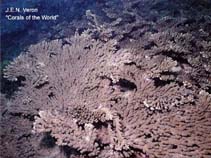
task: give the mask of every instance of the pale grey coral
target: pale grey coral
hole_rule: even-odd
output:
[[[115,38],[119,41],[121,46],[125,47],[129,42],[134,43],[135,40],[139,40],[136,44],[143,48],[139,49],[140,54],[147,54],[151,58],[155,55],[162,55],[170,57],[177,63],[177,67],[173,69],[178,72],[172,72],[172,71],[162,74],[162,77],[158,76],[162,80],[176,80],[179,82],[184,82],[190,85],[199,87],[210,91],[210,77],[211,73],[210,68],[210,40],[209,36],[210,32],[209,25],[210,27],[210,19],[209,17],[210,13],[206,9],[200,12],[196,11],[198,6],[188,7],[190,3],[186,1],[185,3],[181,4],[176,1],[171,2],[164,0],[162,3],[158,1],[145,1],[141,0],[135,1],[128,1],[122,0],[118,5],[114,2],[109,2],[105,3],[106,7],[102,9],[110,19],[111,23],[103,23],[106,28],[109,28],[110,32],[113,32]],[[188,65],[191,69],[187,71],[185,69]],[[101,18],[99,16],[95,15],[96,20]],[[120,9],[113,9],[116,7]],[[187,11],[180,11],[184,9]],[[184,8],[190,8],[187,10]],[[195,12],[193,17],[193,12]]]
[[[209,39],[210,29],[209,16],[201,16],[199,12],[186,6],[187,2],[180,4],[177,0],[169,2],[165,0],[159,1],[138,0],[134,1],[122,0],[120,4],[115,1],[101,1],[96,3],[103,5],[102,10],[109,20],[105,22],[104,18],[94,14],[92,10],[88,10],[86,15],[90,21],[90,26],[95,29],[81,34],[76,33],[73,37],[61,40],[56,40],[49,42],[44,41],[32,46],[5,69],[5,77],[13,81],[20,80],[23,85],[7,105],[5,113],[11,117],[2,120],[10,125],[3,124],[3,134],[11,133],[3,139],[3,144],[7,150],[19,153],[17,157],[36,157],[37,153],[41,157],[56,157],[83,158],[87,157],[110,158],[132,157],[136,158],[151,157],[210,157],[211,153],[210,133],[211,121],[211,99],[210,94],[200,89],[206,89],[209,93],[210,81],[210,44]],[[48,141],[52,140],[53,147],[47,152],[40,145],[43,135],[48,137]],[[71,25],[75,26],[79,24],[81,28],[87,28],[83,24],[73,20]],[[30,133],[32,125],[34,134]],[[8,156],[15,157],[13,152]],[[188,11],[195,15],[187,15]],[[89,32],[95,32],[91,36]]]
[[[39,114],[40,118],[36,118],[36,121],[34,125],[34,132],[39,132],[37,133],[46,132],[50,132],[51,136],[56,138],[56,143],[61,146],[67,146],[72,147],[80,151],[81,155],[85,152],[89,152],[95,155],[97,154],[95,139],[96,139],[96,133],[93,129],[93,125],[91,124],[85,124],[84,129],[84,130],[76,124],[76,121],[69,116],[58,112],[59,111],[50,112],[52,111],[40,111]]]
[[[159,33],[155,34],[151,37],[158,48],[158,50],[155,50],[163,54],[164,54],[173,58],[180,62],[180,67],[183,68],[178,74],[177,80],[191,83],[192,85],[197,84],[196,81],[198,82],[199,86],[205,89],[209,89],[211,83],[209,79],[211,74],[210,67],[211,63],[209,62],[210,60],[209,53],[210,55],[210,42],[203,41],[200,41],[190,33],[173,33],[173,29],[172,31],[166,31]],[[189,69],[185,68],[189,67]]]
[[[93,112],[96,116],[96,120],[91,121],[88,116],[87,121],[89,122],[81,122],[80,118],[75,117],[74,113],[70,114],[62,112],[56,111],[40,111],[39,114],[40,117],[37,117],[34,126],[34,131],[39,133],[44,132],[50,132],[52,136],[56,138],[56,144],[63,146],[68,145],[66,146],[72,147],[78,150],[82,154],[87,152],[89,156],[98,155],[100,152],[100,146],[107,144],[110,148],[110,150],[122,151],[123,150],[129,150],[129,148],[124,140],[122,136],[121,130],[121,126],[119,118],[117,115],[111,113],[109,109],[102,107]],[[100,114],[98,118],[96,115],[98,113],[104,113],[105,116],[103,120]],[[103,125],[97,124],[96,125],[97,121],[104,124]],[[107,141],[105,138],[102,137],[107,137]],[[91,112],[88,114],[92,114]]]
[[[116,46],[118,43],[114,40],[94,40],[89,29],[80,35],[77,33],[73,37],[62,40],[57,40],[50,42],[42,42],[29,48],[28,52],[21,56],[10,66],[5,70],[5,77],[12,80],[16,78],[19,79],[22,75],[24,85],[16,95],[9,110],[15,113],[20,113],[24,115],[31,115],[35,116],[33,133],[47,133],[54,138],[57,145],[63,147],[68,147],[75,150],[76,154],[73,153],[69,155],[75,156],[78,154],[85,157],[113,158],[132,157],[143,157],[143,155],[149,155],[152,157],[162,157],[172,154],[181,153],[182,156],[189,156],[195,154],[202,156],[209,154],[209,142],[205,145],[201,145],[200,142],[205,142],[204,137],[210,137],[209,131],[209,124],[205,122],[210,120],[210,111],[205,109],[210,107],[210,95],[203,91],[200,95],[195,89],[185,87],[182,82],[181,84],[171,80],[162,78],[166,72],[179,73],[181,69],[176,60],[172,57],[167,57],[161,54],[142,52],[143,48],[133,46],[116,50]],[[193,126],[195,121],[202,124],[199,126],[206,131],[204,134],[200,131],[192,134]],[[166,81],[164,85],[156,83],[156,78]],[[205,117],[202,119],[200,113],[206,113]],[[193,136],[197,138],[193,146]],[[46,81],[44,82],[33,82],[35,81]],[[186,132],[181,133],[182,129]],[[184,146],[184,149],[179,146]]]

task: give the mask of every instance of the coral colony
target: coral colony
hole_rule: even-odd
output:
[[[43,41],[31,46],[11,63],[7,67],[4,72],[4,77],[11,81],[21,81],[22,85],[5,107],[11,115],[2,119],[5,121],[11,120],[9,125],[3,124],[4,130],[12,130],[11,136],[5,137],[4,148],[14,152],[18,158],[32,157],[87,158],[185,158],[209,158],[211,154],[211,97],[210,93],[211,77],[211,44],[208,39],[211,32],[208,28],[208,21],[202,20],[209,17],[196,14],[196,21],[191,21],[187,18],[175,18],[168,16],[160,18],[157,11],[147,15],[148,8],[144,8],[141,12],[134,7],[143,3],[138,1],[134,2],[124,1],[121,13],[111,8],[112,4],[107,3],[104,11],[113,21],[109,23],[100,24],[100,18],[89,10],[85,13],[89,20],[91,28],[67,38],[48,41]],[[157,17],[157,20],[152,21],[153,17]],[[200,24],[200,29],[196,28]],[[198,31],[203,33],[198,35]]]

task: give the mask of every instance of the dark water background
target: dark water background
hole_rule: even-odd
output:
[[[86,29],[87,25],[87,20],[85,16],[86,9],[97,10],[98,1],[88,0],[33,0],[3,0],[1,4],[1,65],[1,92],[10,94],[14,91],[16,86],[15,83],[11,83],[6,80],[2,77],[2,71],[6,65],[16,57],[29,46],[43,40],[61,39],[62,38],[73,35],[76,29],[81,30]],[[36,15],[59,15],[59,19],[50,21],[36,20],[37,21],[29,20],[31,21],[23,20],[18,21],[16,20],[9,20],[5,17],[8,13],[4,13],[8,7],[27,8],[36,8],[39,10],[38,13],[10,13],[12,15],[22,15],[26,16],[27,14]],[[74,23],[74,21],[79,21],[79,25]]]
[[[7,64],[7,62],[11,60],[15,57],[25,48],[31,44],[36,43],[41,40],[45,39],[49,40],[57,38],[63,38],[68,35],[72,35],[76,29],[84,29],[89,26],[87,25],[87,19],[85,15],[86,10],[90,10],[94,13],[102,17],[106,21],[110,20],[101,10],[105,3],[111,3],[112,7],[116,10],[122,10],[122,0],[112,0],[108,1],[102,0],[44,0],[3,0],[1,3],[1,48],[1,54],[3,65]],[[155,10],[160,11],[161,15],[159,16],[165,16],[170,13],[164,10],[172,10],[171,15],[167,15],[176,17],[181,15],[177,13],[179,9],[178,6],[187,11],[188,16],[195,16],[190,14],[191,8],[184,8],[187,7],[192,7],[200,12],[203,9],[210,9],[211,3],[209,0],[189,0],[180,1],[164,0],[150,1],[148,2],[145,0],[142,7],[138,6],[137,5],[137,9],[143,10],[146,5],[150,6],[152,2],[157,4],[152,6],[152,11]],[[34,15],[38,14],[40,15],[44,14],[53,15],[58,14],[59,16],[58,20],[54,21],[14,21],[10,21],[5,18],[6,13],[5,12],[6,8],[11,7],[11,6],[21,8],[38,8],[40,13],[33,13]],[[75,25],[71,24],[75,21],[79,21],[80,25]],[[68,32],[66,27],[73,27],[68,29]],[[18,15],[14,13],[11,15]],[[186,4],[189,3],[189,6]],[[66,30],[67,32],[63,31]]]
[[[40,41],[44,40],[61,39],[73,35],[76,30],[82,31],[90,27],[88,24],[89,21],[86,16],[86,10],[91,10],[93,14],[95,14],[101,18],[101,23],[108,22],[106,23],[112,22],[112,18],[106,16],[105,12],[102,11],[103,8],[108,7],[113,8],[113,11],[120,14],[123,9],[123,4],[121,0],[53,0],[3,0],[1,3],[1,72],[6,65],[12,60],[16,57],[25,49],[32,44],[38,43]],[[143,9],[143,14],[150,14],[146,16],[146,20],[151,21],[155,21],[167,16],[176,18],[187,18],[194,19],[195,13],[206,12],[210,16],[209,11],[211,7],[211,1],[207,0],[203,0],[199,1],[195,0],[185,0],[183,1],[179,0],[175,1],[171,0],[159,0],[155,1],[151,0],[150,1],[144,0],[143,1],[142,5],[133,6],[136,9],[142,11]],[[58,19],[54,21],[29,21],[23,20],[19,21],[15,20],[14,21],[10,21],[5,18],[5,11],[7,7],[28,8],[38,8],[39,12],[37,13],[29,13],[35,15],[59,15]],[[1,91],[4,92],[9,90],[8,86],[11,84],[6,81],[1,75],[2,86],[1,87]],[[124,18],[122,25],[133,22],[134,18],[129,16]],[[159,12],[159,17],[149,16],[155,11]],[[12,13],[12,15],[24,15],[24,13]],[[5,88],[5,81],[7,86]],[[181,11],[182,9],[182,17],[181,16]],[[10,87],[14,87],[13,85]]]
[[[80,20],[82,17],[86,9],[93,7],[93,3],[89,0],[85,1],[63,1],[65,0],[59,1],[55,0],[51,1],[45,0],[14,0],[9,1],[3,1],[1,5],[2,10],[1,14],[2,18],[1,21],[2,25],[1,29],[2,47],[2,60],[10,60],[19,54],[22,49],[29,45],[37,42],[43,39],[62,38],[63,36],[58,33],[63,29],[62,26],[57,26],[66,24],[63,28],[67,27],[67,23],[71,22],[72,20],[76,19]],[[38,8],[39,12],[37,13],[33,13],[33,15],[53,15],[58,14],[59,16],[58,20],[52,21],[34,21],[30,20],[30,21],[23,20],[17,21],[18,20],[10,21],[5,18],[5,11],[7,7],[28,8]],[[12,13],[12,15],[24,15],[24,13]],[[32,13],[27,13],[30,14]]]
[[[99,16],[103,17],[105,21],[109,20],[104,14],[101,9],[106,1],[104,0],[50,0],[52,1],[46,0],[3,0],[1,3],[1,38],[2,50],[1,54],[2,56],[2,60],[5,62],[12,59],[18,55],[25,47],[31,44],[36,43],[41,40],[46,39],[50,40],[56,38],[63,38],[68,35],[71,35],[77,29],[85,29],[87,21],[85,14],[86,10],[91,10]],[[58,14],[59,16],[58,20],[54,21],[15,21],[10,21],[5,18],[6,13],[5,12],[6,8],[11,6],[21,8],[39,8],[39,13],[33,13],[34,15],[38,14],[40,15],[44,14],[53,15]],[[209,0],[193,1],[195,0],[187,1],[176,1],[174,2],[170,0],[158,0],[156,6],[152,6],[152,10],[172,10],[172,16],[177,16],[178,5],[174,5],[180,2],[180,6],[183,7],[182,4],[190,3],[189,6],[198,8],[199,12],[203,7],[205,8],[209,8],[211,4]],[[121,0],[109,0],[112,4],[114,9],[122,10],[122,4]],[[61,31],[66,29],[66,27],[70,26],[72,21],[78,21],[83,23],[83,26],[77,25],[68,30],[72,32]],[[150,5],[150,0],[147,4],[145,0],[143,5]],[[166,17],[165,11],[160,14]],[[139,9],[144,9],[145,6],[140,6],[143,8],[136,8]],[[191,8],[183,8],[188,10]],[[16,15],[18,14],[16,13],[11,14]],[[184,7],[188,7],[185,4]]]

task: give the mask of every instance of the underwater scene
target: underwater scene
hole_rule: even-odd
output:
[[[211,0],[2,0],[0,4],[1,10],[1,55],[0,65],[1,71],[0,114],[0,158],[211,158]]]

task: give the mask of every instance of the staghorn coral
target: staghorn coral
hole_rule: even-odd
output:
[[[146,0],[124,1],[100,1],[101,8],[96,11],[89,10],[85,13],[90,22],[90,26],[94,28],[93,35],[86,32],[81,35],[77,34],[70,38],[48,42],[44,41],[32,46],[5,69],[5,77],[13,81],[21,81],[22,85],[11,101],[5,105],[2,122],[9,122],[6,124],[1,122],[3,143],[2,149],[4,157],[34,157],[105,158],[120,158],[124,157],[139,158],[148,157],[152,158],[161,157],[210,157],[211,153],[210,133],[211,121],[211,108],[210,86],[210,10],[200,10],[188,5],[189,1],[182,3],[178,1],[153,1]],[[88,27],[76,20],[69,25],[82,28]],[[101,9],[104,14],[100,16],[96,14]],[[62,29],[65,35],[67,29]],[[73,32],[72,26],[69,32]]]
[[[65,156],[64,152],[70,151],[69,156],[66,152],[66,157],[97,157],[101,158],[144,157],[157,157],[180,156],[187,157],[192,155],[209,156],[210,152],[210,142],[204,138],[210,139],[209,126],[210,118],[210,95],[203,91],[199,95],[199,90],[188,88],[181,84],[172,81],[163,85],[157,84],[155,78],[161,78],[163,73],[170,71],[175,72],[178,63],[170,57],[166,57],[162,55],[156,55],[148,56],[144,53],[140,53],[140,49],[136,47],[125,49],[115,49],[117,44],[115,40],[102,41],[93,39],[90,31],[86,31],[80,35],[77,33],[73,37],[62,40],[57,40],[50,42],[42,42],[36,45],[31,46],[27,52],[19,57],[6,68],[4,76],[11,80],[18,80],[22,79],[23,87],[22,86],[8,107],[10,113],[20,114],[25,117],[30,116],[33,118],[33,132],[42,138],[38,133],[45,133],[55,140],[55,144],[61,147],[61,150],[55,147],[51,149],[56,155]],[[39,145],[34,145],[27,148],[35,152],[39,151]],[[199,128],[204,130],[192,131]]]
[[[209,70],[210,64],[210,60],[209,56],[210,52],[209,47],[210,49],[210,43],[205,41],[205,40],[200,41],[194,37],[194,36],[189,33],[173,33],[170,31],[163,31],[165,32],[158,33],[151,36],[152,42],[155,43],[157,48],[156,52],[160,52],[160,54],[164,54],[170,57],[179,62],[180,67],[182,68],[178,74],[176,79],[179,81],[185,81],[191,83],[192,85],[196,85],[199,84],[199,88],[200,87],[204,89],[209,89],[210,85],[210,68]],[[204,63],[206,64],[201,64]]]
[[[119,41],[121,46],[124,47],[130,43],[136,43],[137,46],[142,47],[139,51],[152,58],[152,56],[163,55],[172,58],[177,64],[176,73],[171,71],[169,72],[165,72],[161,77],[159,73],[157,77],[163,80],[176,80],[179,82],[184,82],[186,85],[194,87],[196,86],[210,92],[210,54],[210,28],[210,5],[203,9],[203,5],[189,5],[196,3],[193,1],[185,1],[183,4],[178,1],[169,1],[165,0],[161,1],[143,1],[145,0],[129,1],[121,0],[117,5],[117,1],[110,2],[106,2],[103,11],[111,21],[108,23],[104,22],[103,26],[107,28],[112,32],[114,37]],[[100,19],[100,16],[95,15],[95,19]],[[99,23],[95,24],[99,26],[103,24]]]
[[[60,113],[57,111],[40,111],[39,114],[40,118],[36,118],[34,125],[34,132],[51,132],[51,135],[57,139],[57,144],[62,146],[66,145],[74,148],[80,151],[81,154],[88,153],[89,156],[98,155],[100,152],[100,145],[107,145],[111,146],[116,150],[122,150],[122,148],[127,149],[127,145],[126,147],[123,140],[119,142],[122,138],[120,121],[118,116],[113,116],[109,110],[105,108],[100,108],[93,112],[93,116],[94,119],[90,119],[90,115],[83,118],[84,121],[86,117],[86,122],[81,122],[81,116],[84,116],[84,113],[92,114],[92,112],[88,112],[85,110],[81,110],[79,119],[76,117],[74,113],[72,115],[68,114],[69,110],[65,113]],[[107,126],[108,130],[106,131],[103,126]],[[110,141],[100,137],[107,137]],[[102,123],[104,125],[99,125]],[[107,132],[103,134],[102,132]],[[101,116],[104,115],[104,117]]]
[[[64,146],[66,145],[74,148],[80,151],[82,154],[86,152],[98,152],[96,151],[95,150],[95,141],[94,143],[96,136],[95,137],[96,132],[92,131],[93,128],[91,124],[86,124],[83,131],[82,127],[78,127],[76,123],[67,115],[67,116],[58,113],[58,111],[54,112],[46,111],[48,112],[42,111],[40,111],[39,114],[42,119],[37,118],[36,120],[35,129],[36,132],[51,132],[51,135],[56,138],[57,142],[55,142],[59,145]]]

